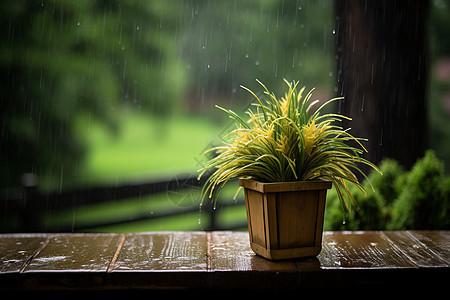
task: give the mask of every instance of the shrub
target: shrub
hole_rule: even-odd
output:
[[[366,195],[359,191],[351,191],[354,195],[355,199],[358,204],[356,208],[347,213],[339,208],[339,202],[334,190],[330,191],[327,198],[327,208],[325,216],[325,230],[377,230],[385,228],[389,219],[391,203],[397,198],[405,172],[401,166],[394,159],[384,159],[380,164],[379,168],[383,175],[378,172],[372,172],[369,177],[375,191],[368,187],[367,181],[362,184],[366,187]]]
[[[445,177],[444,165],[435,155],[433,151],[428,150],[423,158],[419,159],[410,171],[404,170],[394,159],[385,159],[380,163],[379,168],[383,175],[373,171],[369,177],[375,192],[368,188],[366,196],[358,191],[352,191],[358,206],[348,213],[341,209],[335,191],[331,190],[328,194],[327,201],[327,209],[325,215],[325,230],[378,230],[389,229],[393,230],[404,229],[450,229],[449,215],[450,207],[450,177]],[[367,186],[367,181],[362,184]]]
[[[417,162],[407,176],[404,187],[392,206],[392,218],[388,225],[388,229],[441,229],[448,228],[450,224],[448,220],[450,187],[450,178],[445,178],[443,163],[439,161],[433,151],[427,151],[424,157]]]

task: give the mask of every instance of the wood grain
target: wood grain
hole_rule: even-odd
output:
[[[277,249],[308,247],[313,247],[315,243],[316,231],[316,224],[318,201],[319,194],[315,191],[303,191],[300,198],[296,192],[288,192],[278,194],[276,216],[278,224],[279,244]]]
[[[449,250],[450,231],[388,231],[324,232],[321,251],[318,257],[272,261],[257,255],[251,250],[248,232],[161,232],[114,234],[14,234],[0,235],[0,291],[66,291],[71,293],[75,291],[159,291],[164,290],[189,292],[222,291],[236,292],[236,289],[262,292],[269,291],[291,291],[305,288],[324,289],[367,287],[373,288],[390,287],[412,290],[426,288],[427,292],[445,290],[448,280],[450,255]]]
[[[91,271],[105,272],[113,258],[121,236],[120,234],[73,234],[69,235],[63,234],[58,234],[51,237],[50,241],[28,265],[23,272],[44,271],[71,271],[82,272]]]
[[[323,226],[323,219],[326,197],[326,189],[331,188],[331,183],[327,181],[307,181],[297,182],[263,183],[251,180],[240,179],[240,185],[244,187],[246,202],[247,215],[251,246],[256,253],[266,258],[274,260],[314,256],[320,252]]]
[[[250,190],[245,190],[248,201],[246,200],[248,220],[248,226],[251,233],[250,240],[254,243],[262,246],[263,247],[267,247],[266,240],[265,217],[266,213],[264,210],[264,201],[263,194],[256,191]]]
[[[239,184],[245,188],[257,191],[261,193],[272,193],[292,191],[311,190],[330,189],[332,184],[331,181],[323,180],[300,181],[286,182],[273,182],[265,183],[252,180],[244,179],[240,179]]]
[[[223,271],[227,270],[242,271],[296,271],[295,265],[293,261],[273,262],[265,259],[255,254],[251,249],[248,237],[248,233],[244,232],[215,232],[211,234],[211,250],[210,271]]]
[[[145,270],[176,270],[180,271],[185,270],[206,270],[207,264],[206,254],[207,249],[206,244],[206,235],[202,232],[155,232],[151,233],[127,234],[121,251],[113,267],[112,271]]]
[[[46,242],[48,235],[28,234],[20,234],[16,235],[0,235],[0,273],[19,272],[33,256],[37,254],[38,249]]]
[[[271,290],[286,290],[295,289],[298,283],[298,272],[294,261],[290,260],[280,261],[270,261],[254,253],[251,249],[247,232],[214,232],[210,234],[210,267],[209,271],[213,280],[210,282],[211,286],[225,290],[230,290],[234,291],[235,289],[244,290],[264,291]]]
[[[323,247],[321,252],[318,257],[322,268],[414,268],[418,268],[406,255],[380,232],[325,232],[323,239]]]
[[[417,232],[393,231],[387,231],[383,233],[406,255],[415,264],[420,267],[426,267],[449,266],[449,262],[445,261],[445,257],[450,257],[448,250],[444,250],[448,245],[448,235],[443,235],[437,239],[433,239],[433,236],[428,233],[428,235],[424,235]],[[439,240],[442,245],[435,245],[435,241]],[[447,239],[447,242],[442,242],[440,241]],[[444,251],[447,253],[439,253]]]

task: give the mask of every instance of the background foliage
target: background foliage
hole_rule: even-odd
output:
[[[326,101],[335,95],[336,74],[341,66],[336,66],[335,47],[335,23],[332,0],[314,1],[253,0],[235,1],[206,1],[188,0],[156,1],[82,0],[76,1],[54,0],[13,0],[0,2],[0,73],[0,188],[34,183],[23,181],[23,174],[36,174],[39,189],[62,190],[75,186],[88,187],[99,182],[117,184],[125,180],[167,176],[184,172],[194,172],[203,164],[201,152],[219,139],[229,123],[221,112],[212,108],[216,104],[242,111],[250,102],[249,95],[238,87],[243,84],[256,92],[258,88],[256,77],[277,94],[284,86],[283,79],[298,80],[309,89],[315,87],[315,97]],[[429,101],[432,150],[446,168],[436,167],[434,179],[443,181],[439,193],[445,193],[448,180],[444,177],[450,161],[450,71],[450,17],[450,0],[434,0],[430,28],[431,46]],[[394,220],[392,214],[407,196],[406,191],[397,191],[389,178],[400,177],[421,189],[417,181],[425,167],[400,172],[401,167],[386,163],[386,174],[378,185],[382,192],[368,196],[372,201],[361,200],[361,215],[365,204],[374,211],[370,217],[359,219],[362,229],[369,218],[377,227],[389,225],[382,218],[401,226],[410,226],[401,218]],[[342,227],[342,216],[336,212],[337,228],[350,228],[352,216]],[[392,201],[385,195],[399,193]],[[423,203],[414,192],[416,203]]]
[[[438,159],[432,150],[428,150],[423,158],[420,158],[410,170],[406,170],[394,160],[387,158],[383,160],[380,166],[383,176],[374,171],[369,177],[375,189],[374,193],[365,181],[367,194],[365,197],[359,190],[352,188],[359,206],[346,215],[342,209],[336,194],[333,190],[328,194],[325,221],[325,230],[378,230],[389,229],[393,230],[408,229],[450,229],[450,221],[448,217],[450,212],[450,177],[445,175],[443,162]]]

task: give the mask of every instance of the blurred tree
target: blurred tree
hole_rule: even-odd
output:
[[[0,2],[0,33],[2,40],[0,47],[0,68],[2,76],[0,87],[0,187],[20,184],[20,178],[23,173],[35,173],[42,179],[49,178],[53,182],[67,182],[76,175],[86,149],[80,140],[76,138],[75,125],[81,120],[88,122],[92,119],[100,119],[114,128],[114,114],[118,113],[120,107],[126,106],[149,111],[155,116],[161,117],[169,115],[176,106],[171,104],[181,99],[185,81],[175,44],[180,12],[180,2],[162,1],[61,1],[33,1],[17,0]]]
[[[432,9],[430,15],[430,55],[431,59],[430,68],[431,73],[429,93],[430,105],[430,139],[432,148],[436,151],[436,155],[444,160],[447,173],[450,169],[450,75],[450,0],[436,0],[432,2]]]
[[[164,119],[176,110],[182,109],[185,90],[193,91],[198,105],[209,111],[210,106],[203,104],[210,94],[215,105],[221,99],[231,103],[238,92],[247,99],[248,95],[238,87],[243,84],[253,89],[260,89],[255,80],[259,79],[277,92],[285,89],[283,78],[298,80],[309,88],[317,87],[317,97],[328,97],[332,90],[335,65],[332,14],[332,0],[316,1],[251,0],[239,1],[155,1],[85,0],[75,1],[17,0],[0,3],[0,19],[2,43],[0,47],[0,68],[2,73],[0,113],[2,120],[0,124],[0,186],[19,185],[22,173],[36,173],[41,182],[67,183],[80,172],[86,150],[79,128],[88,128],[90,123],[100,120],[113,129],[117,127],[117,116],[124,107],[151,112],[153,118]]]
[[[395,159],[406,168],[410,168],[418,158],[423,155],[428,146],[428,118],[426,102],[428,74],[428,23],[429,1],[422,0],[416,1],[387,0],[379,1],[358,1],[336,0],[337,49],[339,58],[338,73],[339,92],[346,98],[341,104],[341,112],[353,118],[350,125],[353,135],[370,139],[366,146],[369,152],[366,156],[372,162],[379,163],[383,157],[390,157]]]
[[[256,91],[263,91],[254,79],[258,79],[277,93],[285,90],[284,78],[290,80],[299,80],[301,85],[310,89],[315,87],[329,94],[332,93],[334,83],[332,77],[335,69],[333,24],[332,19],[332,1],[320,1],[246,0],[244,1],[191,1],[192,9],[190,19],[186,19],[187,25],[180,42],[181,51],[183,59],[193,75],[190,79],[190,86],[199,103],[204,104],[210,95],[215,105],[221,96],[232,104],[235,97],[239,100],[240,84]],[[242,92],[245,98],[248,93]]]

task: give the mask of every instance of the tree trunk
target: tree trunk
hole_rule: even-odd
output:
[[[354,119],[346,126],[352,128],[350,132],[356,137],[369,138],[368,142],[364,144],[369,152],[364,156],[374,163],[379,163],[383,157],[394,158],[406,168],[411,167],[417,159],[423,155],[428,145],[428,123],[426,102],[428,55],[428,22],[429,2],[425,0],[409,1],[382,0],[372,1],[358,1],[336,0],[335,10],[336,22],[338,70],[338,90],[345,98],[340,104],[339,112]]]

